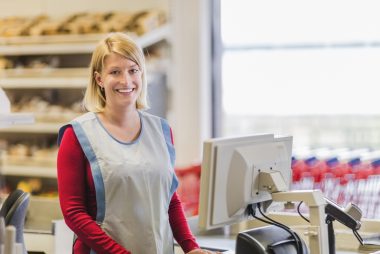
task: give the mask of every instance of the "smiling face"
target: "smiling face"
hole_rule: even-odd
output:
[[[83,99],[83,104],[86,110],[90,112],[104,112],[108,106],[120,106],[113,109],[124,109],[127,102],[126,98],[123,100],[115,95],[129,94],[129,101],[128,105],[139,110],[144,110],[149,108],[147,93],[147,84],[144,53],[140,47],[136,44],[131,37],[124,33],[117,32],[111,33],[97,44],[91,58],[90,67],[90,78]],[[129,84],[131,83],[137,87],[131,90],[118,89],[118,93],[113,89],[114,83]],[[112,67],[120,68],[120,73],[116,72],[109,72]],[[131,98],[138,93],[138,97],[134,104]],[[130,81],[123,81],[121,77]],[[107,91],[101,90],[103,86]],[[122,89],[127,87],[126,84]],[[136,63],[136,68],[133,67]]]
[[[139,66],[134,62],[116,53],[112,53],[105,58],[103,69],[102,69],[101,73],[95,72],[95,78],[98,85],[104,88],[106,103],[106,108],[111,108],[115,110],[132,107],[136,110],[136,101],[141,92],[142,86],[142,72]]]

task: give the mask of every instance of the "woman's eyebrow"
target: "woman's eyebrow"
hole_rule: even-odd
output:
[[[129,68],[136,67],[140,67],[136,64],[133,64],[129,66]]]

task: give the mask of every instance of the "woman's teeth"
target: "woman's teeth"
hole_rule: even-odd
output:
[[[133,88],[124,88],[122,89],[116,89],[116,91],[123,93],[128,93],[133,91]]]

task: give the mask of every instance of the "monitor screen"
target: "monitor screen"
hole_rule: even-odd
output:
[[[204,142],[203,151],[200,192],[199,217],[199,229],[206,230],[236,223],[246,219],[245,211],[248,205],[271,200],[271,194],[272,192],[289,190],[291,182],[291,170],[292,140],[292,136],[276,136],[272,134],[260,134],[251,136],[226,138],[211,139]]]

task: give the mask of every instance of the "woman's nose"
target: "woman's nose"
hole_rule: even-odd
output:
[[[128,84],[132,81],[132,77],[131,76],[128,72],[123,75],[122,76],[122,82],[124,82],[124,83]]]

